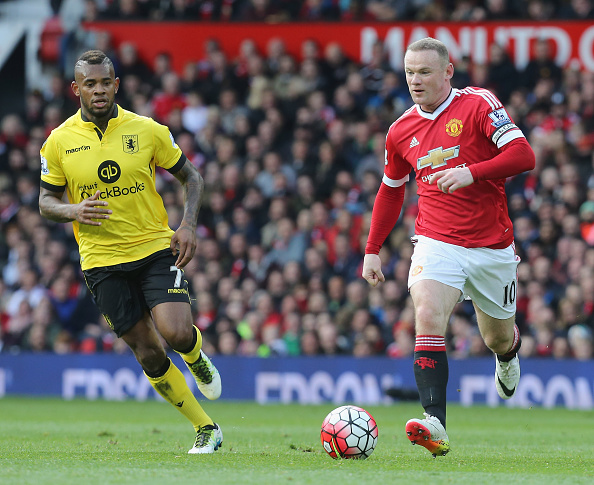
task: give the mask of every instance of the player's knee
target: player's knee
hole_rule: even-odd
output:
[[[489,349],[495,353],[500,354],[504,354],[508,352],[513,340],[504,335],[500,334],[490,334],[484,336],[484,341],[486,345]]]
[[[155,373],[162,367],[167,357],[166,351],[162,348],[154,347],[148,347],[138,348],[134,349],[134,352],[136,357],[143,369],[149,373]]]
[[[415,326],[417,335],[441,335],[443,332],[443,327],[446,325],[441,321],[444,319],[431,305],[418,305],[415,309]]]
[[[191,325],[190,326],[184,325],[177,325],[171,329],[171,331],[167,332],[167,335],[163,335],[169,346],[173,349],[179,352],[186,350],[191,346],[194,339],[193,329]]]

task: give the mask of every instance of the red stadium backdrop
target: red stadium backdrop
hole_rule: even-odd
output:
[[[156,54],[165,51],[171,53],[174,67],[179,73],[188,61],[197,61],[204,57],[204,43],[209,39],[216,39],[231,60],[237,56],[241,42],[245,39],[252,39],[263,54],[269,39],[281,38],[285,41],[288,51],[299,60],[302,41],[309,39],[316,40],[322,48],[332,42],[338,42],[351,59],[364,62],[370,59],[372,47],[376,40],[382,40],[388,50],[391,65],[396,70],[401,69],[404,49],[411,42],[427,36],[435,37],[447,44],[454,62],[468,54],[474,62],[481,63],[488,61],[490,43],[496,42],[505,47],[519,69],[523,68],[530,59],[534,42],[539,38],[549,39],[557,64],[564,67],[569,65],[594,72],[594,23],[581,21],[577,22],[532,23],[511,22],[478,24],[452,23],[409,23],[405,24],[367,23],[327,23],[253,24],[184,22],[180,23],[161,23],[139,22],[135,23],[101,22],[85,24],[88,29],[110,31],[116,48],[123,40],[135,43],[143,60],[151,65]]]

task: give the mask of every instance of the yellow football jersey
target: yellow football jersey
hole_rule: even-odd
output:
[[[113,211],[109,219],[101,221],[102,226],[94,226],[73,222],[74,234],[79,247],[82,270],[139,260],[155,252],[169,247],[173,231],[169,228],[167,214],[161,197],[155,188],[155,167],[159,166],[173,173],[180,169],[186,159],[167,128],[151,119],[123,109],[117,106],[117,115],[110,120],[105,133],[101,133],[94,123],[83,120],[80,110],[52,132],[41,149],[41,186],[55,192],[66,190],[70,203],[76,204],[100,190],[100,199],[108,202],[107,208]]]

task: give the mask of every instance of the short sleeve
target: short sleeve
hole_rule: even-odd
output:
[[[60,191],[66,187],[67,183],[62,167],[59,156],[59,151],[57,146],[55,137],[50,134],[50,135],[43,145],[40,151],[41,163],[41,185],[50,190]]]
[[[481,131],[499,148],[513,140],[524,136],[504,107],[494,94],[486,90],[482,90],[481,94],[483,101],[480,112]]]
[[[385,155],[385,162],[384,173],[382,182],[391,187],[398,187],[406,183],[409,179],[411,170],[411,166],[407,161],[403,159],[399,153],[397,145],[394,139],[393,130],[396,124],[393,124],[389,130],[386,138]]]
[[[154,125],[155,157],[156,165],[166,169],[172,168],[180,159],[182,156],[182,152],[176,143],[168,127],[165,126],[153,121]]]

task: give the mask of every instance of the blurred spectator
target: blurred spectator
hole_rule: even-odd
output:
[[[362,78],[364,86],[368,96],[373,96],[380,92],[383,86],[383,81],[385,73],[390,70],[390,66],[388,62],[387,55],[382,42],[378,41],[373,44],[371,51],[371,59],[361,68],[359,72]]]
[[[555,11],[555,6],[551,0],[528,0],[527,2],[523,2],[524,4],[524,16],[530,20],[541,21],[545,21],[551,19]]]
[[[113,0],[108,8],[100,14],[100,18],[108,19],[112,19],[120,21],[127,21],[142,20],[149,17],[148,3],[138,0]]]
[[[288,20],[289,19],[288,12],[280,8],[281,3],[277,0],[246,0],[244,7],[239,16],[242,21],[249,22],[259,22],[276,23]]]
[[[39,303],[47,296],[47,289],[38,282],[39,277],[36,271],[30,267],[22,269],[19,273],[19,279],[17,284],[17,288],[12,294],[6,304],[6,310],[9,316],[14,316],[23,310],[21,303],[26,302],[31,309],[36,308]]]
[[[581,233],[583,240],[587,242],[590,246],[594,246],[594,201],[588,200],[580,206]]]
[[[337,21],[340,17],[340,10],[333,0],[303,0],[301,8],[298,15],[298,21]]]
[[[117,51],[118,71],[118,75],[123,82],[127,76],[132,75],[138,77],[141,82],[148,82],[151,77],[151,71],[147,64],[140,59],[136,45],[130,42],[122,42],[119,46]]]
[[[14,149],[24,149],[28,139],[23,122],[19,116],[15,114],[8,114],[0,121],[0,169],[3,173],[8,171],[8,160],[10,152]]]
[[[503,104],[507,104],[511,94],[517,87],[517,80],[519,73],[503,47],[496,43],[490,45],[490,52],[487,75],[487,86],[494,91]],[[499,0],[502,4],[504,0]]]
[[[161,90],[154,95],[152,103],[152,109],[156,120],[162,123],[168,123],[169,114],[174,110],[183,110],[186,106],[186,98],[185,94],[181,92],[180,80],[178,75],[172,72],[165,72],[162,77]]]
[[[286,43],[284,39],[280,37],[271,38],[267,43],[266,48],[266,57],[265,62],[266,68],[268,75],[272,78],[279,72],[281,59],[286,53]]]
[[[300,348],[302,356],[315,356],[321,353],[320,341],[318,335],[314,330],[308,330],[303,332],[300,338]]]
[[[510,19],[511,18],[518,18],[520,14],[515,4],[512,0],[487,0],[485,3],[485,19],[490,21]]]
[[[588,327],[584,325],[575,325],[570,328],[568,332],[568,340],[571,351],[573,355],[576,359],[581,361],[594,359],[594,339],[592,330]]]
[[[557,66],[552,56],[550,41],[547,39],[539,39],[535,41],[534,50],[534,58],[529,61],[523,71],[523,85],[530,90],[534,89],[539,80],[551,80],[554,87],[558,86],[562,79],[562,72],[561,67]],[[529,4],[537,4],[544,3],[539,0],[532,0]]]
[[[195,2],[189,2],[186,0],[171,0],[166,3],[166,8],[159,13],[158,16],[159,20],[172,21],[189,21],[196,20],[199,15],[199,5]]]
[[[594,19],[594,5],[591,0],[569,0],[562,2],[558,12],[558,17],[563,19],[582,20]]]
[[[429,0],[369,0],[366,4],[366,10],[376,19],[380,21],[391,21],[409,19],[413,16],[415,11],[424,7],[429,3]]]

